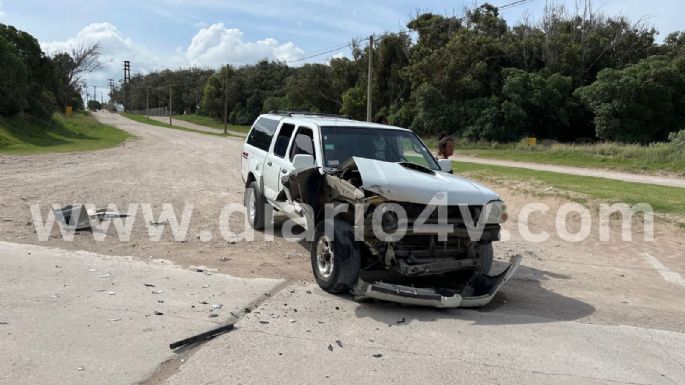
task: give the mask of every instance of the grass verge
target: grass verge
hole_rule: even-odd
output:
[[[217,136],[222,137],[231,137],[234,135],[228,134],[223,134],[223,132],[216,132],[216,133],[198,130],[193,129],[174,125],[170,125],[153,119],[149,119],[145,116],[126,112],[122,112],[121,115],[132,120],[142,123],[155,126],[174,129],[189,132],[197,133],[205,135]]]
[[[576,167],[605,169],[638,173],[661,174],[685,176],[685,152],[676,148],[673,143],[656,143],[646,146],[612,143],[584,144],[542,144],[532,147],[518,143],[501,144],[495,143],[479,143],[464,141],[458,141],[455,145],[455,154],[492,159],[517,161]],[[437,148],[437,140],[433,138],[425,138],[426,143],[432,148]]]
[[[63,114],[56,113],[48,120],[42,120],[28,116],[0,117],[0,154],[34,154],[54,152],[75,152],[95,150],[117,146],[131,136],[127,133],[110,125],[102,124],[87,112],[73,113],[72,118],[66,118]]]
[[[223,130],[223,122],[210,117],[194,114],[189,115],[177,115],[172,118],[182,120],[189,122],[199,125],[220,130]],[[229,124],[227,129],[234,131],[246,134],[250,131],[250,126],[236,125]]]
[[[630,205],[641,203],[650,204],[656,213],[673,214],[680,216],[685,215],[685,189],[679,188],[627,182],[594,177],[569,175],[565,174],[508,167],[485,165],[468,163],[454,162],[454,170],[456,174],[475,179],[490,181],[507,185],[517,184],[533,193],[546,193],[552,195],[561,195],[574,200],[586,203],[590,201],[599,201],[605,203],[615,203],[624,202]]]

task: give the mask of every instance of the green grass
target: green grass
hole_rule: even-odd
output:
[[[174,129],[189,132],[197,133],[205,135],[217,136],[222,137],[231,137],[234,135],[228,134],[223,134],[223,132],[216,132],[216,133],[193,129],[174,125],[170,125],[153,119],[149,119],[145,116],[126,112],[122,112],[121,115],[138,122],[155,126]]]
[[[70,119],[61,114],[55,113],[50,120],[41,120],[28,116],[0,117],[0,154],[31,154],[55,152],[75,152],[95,150],[116,146],[131,136],[124,131],[108,125],[102,124],[87,112],[74,113]]]
[[[621,171],[654,174],[675,174],[681,176],[685,176],[685,151],[676,149],[672,143],[657,143],[647,146],[612,143],[586,144],[541,144],[531,147],[517,143],[502,144],[494,143],[479,143],[460,141],[455,146],[455,154],[492,159],[518,161],[577,167],[609,169]],[[425,141],[432,148],[437,148],[437,142],[434,138],[430,138]]]
[[[216,119],[206,116],[199,115],[195,114],[189,115],[177,115],[172,118],[182,120],[203,126],[216,129],[223,130],[224,126],[222,122]],[[236,125],[229,124],[227,129],[234,131],[244,133],[248,133],[251,127],[250,126]]]
[[[594,177],[578,176],[559,173],[469,163],[454,162],[454,173],[476,179],[487,180],[510,185],[520,181],[523,188],[529,188],[537,190],[532,192],[546,192],[547,188],[552,187],[552,194],[564,195],[575,200],[609,203],[625,202],[630,205],[641,203],[649,203],[653,208],[657,213],[685,215],[685,189],[679,188],[627,182]]]

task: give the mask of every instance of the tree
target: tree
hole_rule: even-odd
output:
[[[89,100],[87,106],[89,110],[94,111],[98,111],[102,109],[102,105],[99,101],[95,100]]]
[[[11,26],[0,24],[0,75],[2,75],[3,83],[0,87],[0,115],[12,115],[20,112],[24,112],[42,118],[49,118],[54,111],[55,104],[53,93],[55,83],[53,64],[41,49],[36,39],[32,36]]]
[[[685,58],[679,57],[673,59],[663,56],[654,56],[620,70],[608,68],[601,71],[596,81],[588,86],[579,89],[575,92],[595,115],[596,134],[600,139],[643,144],[667,139],[669,132],[677,131],[683,128],[685,115]]]

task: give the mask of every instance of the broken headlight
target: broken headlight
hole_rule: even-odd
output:
[[[486,224],[500,224],[506,222],[508,218],[507,209],[506,205],[501,201],[490,201],[485,207],[485,212],[487,216]]]

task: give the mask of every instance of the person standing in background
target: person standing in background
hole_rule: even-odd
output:
[[[455,141],[453,137],[444,132],[439,135],[438,147],[438,151],[437,158],[440,159],[447,159],[454,154],[454,149]]]

